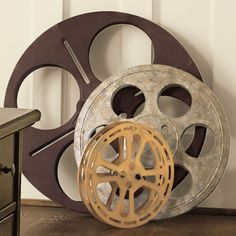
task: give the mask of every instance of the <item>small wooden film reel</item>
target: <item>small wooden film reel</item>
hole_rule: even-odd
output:
[[[104,222],[111,225],[122,228],[131,228],[143,225],[157,216],[167,201],[170,195],[174,178],[174,166],[172,154],[167,143],[160,133],[146,126],[132,122],[119,122],[107,126],[92,137],[84,152],[78,174],[78,179],[80,194],[85,205],[93,216]]]

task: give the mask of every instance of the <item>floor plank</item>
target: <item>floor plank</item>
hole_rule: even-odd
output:
[[[236,236],[236,216],[226,216],[191,214],[187,214],[167,220],[157,221],[153,221],[145,225],[145,226],[134,229],[118,229],[102,223],[87,214],[83,214],[63,208],[49,207],[33,207],[23,206],[21,213],[21,236],[83,236],[92,236],[96,235],[103,236],[123,236],[127,235],[132,236],[152,236],[156,235],[165,236],[207,236],[211,235],[218,236]]]

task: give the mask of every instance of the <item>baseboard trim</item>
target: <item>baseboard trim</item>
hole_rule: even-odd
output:
[[[236,209],[217,208],[213,208],[197,207],[189,212],[188,214],[194,214],[213,215],[221,215],[232,216],[236,216]],[[21,199],[21,205],[23,206],[27,206],[46,207],[59,207],[63,208],[64,207],[50,200],[46,200],[28,199]]]
[[[62,206],[61,205],[54,202],[50,200],[46,200],[32,199],[21,199],[21,205],[24,206],[29,206],[44,207],[64,207]]]
[[[202,207],[198,207],[196,208],[191,211],[190,210],[190,214],[194,214],[211,215],[219,215],[232,216],[236,216],[236,209],[226,208],[208,208]]]

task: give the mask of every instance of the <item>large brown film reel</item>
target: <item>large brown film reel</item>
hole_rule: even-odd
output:
[[[77,104],[76,112],[70,120],[61,127],[51,130],[42,130],[31,127],[24,130],[23,157],[23,173],[32,184],[40,191],[48,197],[66,207],[78,210],[84,210],[83,205],[79,202],[73,201],[63,192],[58,181],[57,174],[57,167],[61,156],[68,146],[73,143],[73,133],[75,126],[77,117],[85,101],[90,94],[97,86],[100,82],[92,72],[89,61],[89,52],[91,44],[98,33],[107,27],[117,24],[128,24],[136,26],[145,32],[150,38],[154,47],[154,64],[164,64],[173,66],[189,72],[201,80],[200,74],[195,64],[190,56],[178,41],[170,34],[159,26],[147,20],[140,17],[124,13],[112,12],[96,12],[77,16],[64,21],[52,27],[35,40],[25,52],[17,64],[10,79],[7,89],[5,99],[5,107],[17,107],[17,95],[20,87],[25,78],[32,72],[39,68],[49,66],[53,66],[65,69],[74,76],[79,86],[81,97]],[[205,135],[205,129],[196,129],[195,133],[195,137],[189,149],[193,156],[198,156],[201,150]],[[177,89],[168,91],[166,95],[178,98],[188,104],[188,98]],[[175,181],[175,186],[183,179],[186,174],[185,172],[176,170]],[[143,102],[138,99],[132,99],[133,101],[129,108],[131,112]],[[132,96],[136,93],[131,89],[124,94],[120,94],[121,97]],[[126,105],[124,98],[123,103],[115,104],[118,110],[122,110]]]

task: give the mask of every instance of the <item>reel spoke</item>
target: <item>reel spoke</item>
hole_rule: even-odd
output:
[[[123,216],[125,215],[125,196],[127,192],[127,189],[123,188],[118,188],[120,189],[120,193],[116,207],[115,211],[116,209],[122,217]]]
[[[124,154],[125,148],[124,150],[125,144],[125,138],[122,136],[118,138],[119,147],[119,151],[118,160],[120,164],[124,159]]]
[[[128,163],[132,162],[133,154],[133,134],[132,136],[131,132],[128,132],[125,137],[125,150],[126,148],[125,152],[126,154],[125,158]]]
[[[110,170],[111,171],[117,171],[118,173],[119,169],[119,166],[111,162],[105,161],[105,160],[101,158],[103,157],[99,158],[98,159],[97,165],[100,166],[101,166]]]
[[[159,175],[160,177],[160,175],[163,176],[165,172],[164,168],[155,168],[153,169],[145,169],[142,173],[142,175],[143,177],[148,176],[155,176]]]
[[[108,208],[109,210],[113,202],[115,196],[118,189],[118,184],[116,183],[110,183],[112,189],[108,199],[106,203],[106,205]]]
[[[143,139],[141,139],[141,143],[140,144],[137,152],[135,156],[135,162],[140,163],[140,159],[142,154],[143,154],[144,149],[147,143],[147,141]]]
[[[145,187],[155,192],[159,190],[157,190],[157,185],[156,184],[143,179],[142,179],[138,181],[140,187]]]
[[[107,183],[114,182],[118,183],[119,181],[119,180],[118,176],[112,175],[108,173],[97,173],[95,178],[94,179],[95,184],[97,185],[101,183]]]
[[[129,213],[130,215],[135,214],[135,203],[134,198],[135,198],[133,189],[130,189],[129,192]]]

